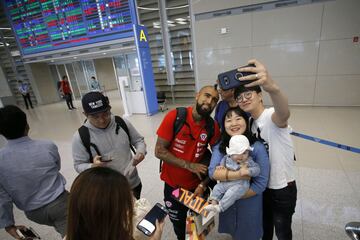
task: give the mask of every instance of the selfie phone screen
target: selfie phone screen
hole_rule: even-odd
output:
[[[155,228],[156,228],[154,224],[145,219],[142,219],[137,226],[138,229],[146,235],[149,236],[154,232]]]

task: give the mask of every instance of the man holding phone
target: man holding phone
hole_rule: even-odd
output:
[[[66,231],[67,205],[68,192],[65,189],[65,179],[60,173],[61,163],[57,146],[53,142],[42,140],[34,140],[28,137],[29,127],[27,122],[26,115],[22,110],[15,106],[10,105],[0,109],[0,133],[7,139],[7,143],[4,147],[0,149],[0,228],[4,228],[13,238],[20,239],[19,230],[27,233],[26,228],[15,224],[13,213],[13,203],[21,210],[23,210],[27,218],[39,224],[51,226],[64,237]]]
[[[127,177],[135,197],[139,199],[141,194],[142,184],[135,166],[141,162],[144,158],[146,153],[146,145],[144,141],[144,137],[140,135],[130,122],[123,118],[126,129],[115,121],[117,117],[111,114],[111,107],[108,98],[99,92],[89,92],[83,96],[82,100],[83,112],[87,119],[83,125],[87,131],[89,144],[89,149],[86,148],[84,141],[80,135],[80,130],[75,132],[72,142],[72,152],[75,170],[80,173],[89,168],[101,166],[109,167],[120,172]],[[135,146],[136,153],[133,157],[130,146]]]
[[[292,235],[291,224],[293,215],[295,211],[297,196],[297,189],[295,181],[295,173],[294,150],[293,143],[290,136],[291,129],[288,124],[288,120],[290,116],[287,97],[283,94],[278,85],[273,81],[264,65],[256,60],[250,60],[248,64],[255,64],[251,66],[244,67],[238,70],[253,73],[238,79],[241,81],[252,81],[252,82],[236,88],[234,96],[240,108],[246,112],[250,113],[253,122],[250,127],[252,132],[261,140],[267,148],[270,162],[270,176],[268,185],[263,195],[263,225],[264,231],[263,240],[273,240],[274,227],[276,235],[278,240],[292,240]],[[264,107],[262,91],[260,87],[269,94],[274,107],[268,108]]]

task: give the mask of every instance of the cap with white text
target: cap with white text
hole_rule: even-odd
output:
[[[85,113],[90,114],[96,114],[102,112],[104,112],[110,109],[109,101],[107,97],[105,96],[100,92],[89,92],[82,97],[82,106]]]

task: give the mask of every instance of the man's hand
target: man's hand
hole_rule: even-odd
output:
[[[191,171],[191,172],[196,174],[199,178],[200,179],[202,179],[201,174],[206,175],[207,175],[207,170],[208,170],[206,165],[198,163],[188,163],[187,161],[186,165],[185,165],[187,170]]]
[[[19,229],[26,229],[26,227],[22,225],[16,225],[18,226],[13,225],[11,226],[9,226],[5,227],[6,232],[10,235],[16,239],[21,239],[19,235],[17,234],[16,230]]]
[[[244,177],[249,176],[250,173],[247,166],[243,166],[239,169],[240,177]]]
[[[135,166],[141,162],[145,157],[146,156],[142,153],[138,153],[140,152],[136,153],[133,157],[133,166]]]
[[[286,96],[282,93],[279,87],[273,80],[270,76],[266,68],[263,64],[256,60],[254,59],[247,62],[250,64],[254,64],[256,67],[248,67],[240,68],[239,71],[246,71],[255,73],[238,79],[241,80],[255,80],[250,83],[245,85],[245,87],[252,87],[258,85],[262,87],[264,91],[268,92],[272,101],[275,111],[272,116],[272,121],[280,128],[284,128],[288,126],[288,120],[290,116],[290,111],[288,105],[288,100]]]
[[[195,190],[194,192],[193,199],[197,197],[197,196],[202,197],[206,189],[206,187],[204,185],[200,184],[199,184]]]
[[[105,162],[101,162],[101,156],[97,155],[93,158],[93,162],[91,167],[98,167],[105,166],[106,164]]]
[[[237,69],[240,71],[252,72],[255,73],[238,79],[241,80],[252,80],[254,81],[248,84],[244,86],[246,87],[252,87],[258,85],[262,87],[265,91],[270,93],[274,91],[278,91],[279,89],[275,82],[273,81],[268,72],[265,66],[260,62],[255,59],[253,59],[248,61],[248,64],[253,64],[256,66],[254,67],[247,67]]]

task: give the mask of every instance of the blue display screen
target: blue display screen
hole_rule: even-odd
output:
[[[5,0],[6,11],[16,36],[22,55],[36,54],[56,50],[74,47],[94,43],[104,42],[105,46],[106,41],[124,38],[133,36],[132,25],[137,23],[134,4],[133,0]]]

